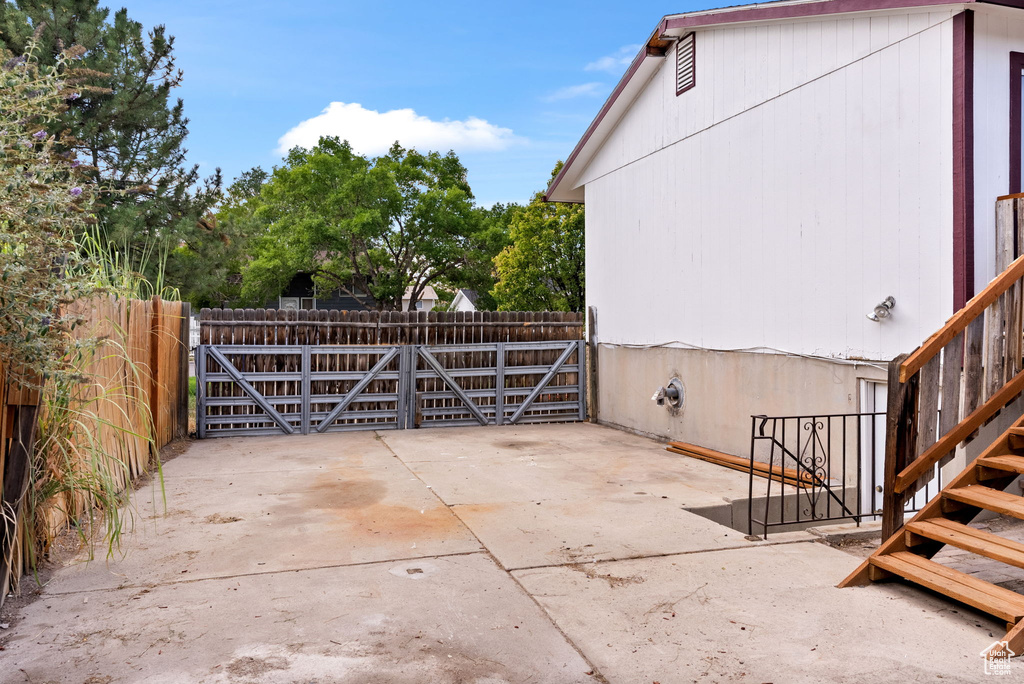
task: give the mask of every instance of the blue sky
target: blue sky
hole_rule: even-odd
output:
[[[288,0],[128,0],[113,7],[127,6],[130,16],[148,27],[163,23],[176,39],[176,56],[186,80],[178,91],[191,122],[188,145],[190,162],[201,164],[204,175],[221,166],[227,182],[246,169],[259,164],[268,170],[281,159],[280,146],[311,141],[324,132],[352,139],[358,151],[374,155],[395,138],[419,149],[455,149],[469,170],[469,181],[480,204],[525,200],[544,187],[555,162],[567,156],[639,47],[663,15],[716,5],[712,2],[631,0],[578,2],[435,2]]]

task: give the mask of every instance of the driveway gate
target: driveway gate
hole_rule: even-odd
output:
[[[585,420],[585,343],[580,340],[450,345],[199,345],[196,352],[198,437],[303,434],[353,430],[399,429],[430,426],[493,425]]]

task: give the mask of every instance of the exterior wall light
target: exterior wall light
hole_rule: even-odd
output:
[[[884,319],[891,317],[892,311],[895,307],[895,300],[893,296],[888,296],[881,302],[875,306],[873,310],[866,315],[868,319],[877,322],[879,322]]]

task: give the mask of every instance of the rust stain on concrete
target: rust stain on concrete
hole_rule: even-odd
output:
[[[364,471],[353,472],[342,469],[335,469],[330,472],[318,476],[311,487],[305,493],[305,498],[311,508],[325,510],[356,509],[374,505],[381,501],[387,493],[386,483],[368,477]]]
[[[507,509],[506,504],[458,504],[457,507],[460,512],[465,512],[471,515],[486,514],[492,513],[496,511],[501,511]]]
[[[445,507],[435,503],[422,507],[391,504],[383,502],[389,490],[384,482],[375,479],[365,471],[336,468],[317,477],[312,485],[304,494],[305,503],[311,508],[333,513],[334,519],[331,524],[341,527],[346,540],[383,540],[413,544],[422,541],[433,541],[462,536],[465,532],[464,525]]]
[[[348,534],[392,541],[401,541],[412,543],[450,538],[460,536],[465,530],[461,522],[445,507],[436,507],[422,509],[399,505],[377,504],[359,509],[347,509],[342,513],[348,525]]]

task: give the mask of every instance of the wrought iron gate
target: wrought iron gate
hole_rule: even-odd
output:
[[[352,430],[402,429],[427,426],[490,425],[578,421],[586,419],[585,390],[585,342],[567,341],[447,345],[369,345],[347,346],[323,345],[200,345],[196,351],[197,397],[197,427],[199,437],[305,434]]]

